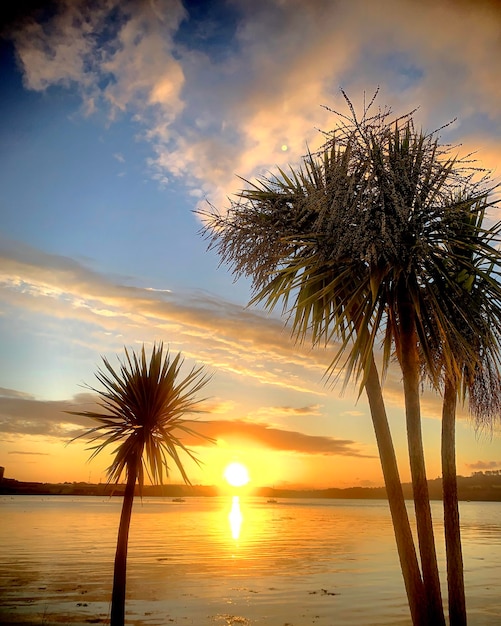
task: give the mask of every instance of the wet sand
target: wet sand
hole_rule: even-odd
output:
[[[353,619],[346,615],[344,621],[339,610],[338,594],[333,590],[323,588],[296,590],[287,601],[285,588],[267,587],[259,584],[253,587],[244,585],[221,588],[220,593],[209,599],[206,594],[202,597],[192,589],[183,593],[175,600],[147,599],[148,591],[144,590],[145,600],[128,599],[126,606],[126,624],[137,626],[183,625],[188,626],[216,625],[223,626],[250,626],[254,625],[269,626],[332,626],[334,619],[336,624],[357,624],[356,617],[357,609],[353,610]],[[17,624],[54,626],[64,624],[78,626],[109,623],[109,601],[105,601],[102,592],[82,584],[68,584],[55,587],[40,587],[36,593],[23,593],[22,588],[11,588],[4,596],[0,610],[0,623],[5,626]],[[404,619],[391,622],[400,626],[410,626],[410,619]],[[386,624],[382,616],[380,621],[376,617],[373,624]],[[291,610],[291,603],[296,610]]]

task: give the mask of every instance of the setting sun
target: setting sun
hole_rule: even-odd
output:
[[[227,466],[225,470],[223,475],[226,480],[231,486],[236,487],[240,487],[246,485],[250,479],[248,471],[246,467],[240,463],[234,462]]]

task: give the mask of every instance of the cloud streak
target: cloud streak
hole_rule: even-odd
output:
[[[258,447],[266,447],[278,451],[296,452],[303,454],[312,454],[345,456],[365,458],[377,458],[372,455],[364,454],[357,446],[356,442],[352,440],[346,440],[325,436],[314,436],[295,431],[276,428],[263,423],[255,423],[244,420],[219,421],[211,420],[197,423],[197,430],[206,435],[217,439],[253,442]],[[196,446],[197,440],[193,439],[190,443]]]
[[[51,437],[68,441],[93,425],[92,421],[81,416],[69,415],[66,411],[83,410],[101,410],[96,402],[97,397],[90,393],[82,393],[68,401],[42,401],[31,398],[20,398],[14,393],[0,397],[0,432],[4,439],[12,436],[27,435]],[[290,430],[276,428],[265,423],[254,423],[242,419],[226,420],[210,419],[196,420],[193,429],[201,434],[217,440],[236,440],[260,447],[265,447],[278,451],[292,451],[304,454],[349,456],[365,458],[375,458],[362,452],[355,441],[325,436],[314,436]],[[211,447],[212,443],[200,438],[182,434],[183,441],[191,446]],[[27,455],[45,454],[13,450],[8,454]]]
[[[7,454],[14,455],[39,456],[49,456],[49,454],[47,453],[38,452],[22,451],[15,450],[13,451],[8,451]]]
[[[201,361],[209,367],[224,371],[239,377],[248,377],[259,383],[310,393],[312,388],[305,383],[300,371],[309,370],[317,379],[316,393],[324,393],[319,382],[327,364],[326,353],[295,346],[281,321],[215,298],[205,292],[172,293],[168,290],[153,290],[117,284],[67,258],[50,255],[25,247],[4,246],[0,253],[0,302],[26,318],[33,315],[42,316],[48,320],[68,320],[85,325],[92,335],[97,336],[113,351],[120,350],[124,343],[151,342],[166,337],[172,350],[182,350],[185,356]]]

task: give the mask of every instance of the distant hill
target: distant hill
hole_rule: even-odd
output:
[[[14,479],[4,478],[0,483],[0,495],[64,495],[123,496],[125,485],[115,485],[68,482],[55,484],[34,482],[22,482]],[[386,499],[386,491],[384,487],[377,488],[361,487],[320,489],[280,489],[266,487],[254,490],[253,495],[269,498],[314,498],[359,499]],[[468,477],[458,476],[458,495],[460,500],[473,501],[501,501],[501,470],[477,472]],[[214,496],[224,493],[215,486],[187,486],[181,485],[146,486],[143,491],[143,495],[149,497],[165,497]],[[428,481],[431,500],[442,500],[442,483],[441,478]],[[406,482],[403,486],[405,498],[412,498],[412,485]]]
[[[0,485],[0,495],[57,495],[123,496],[125,489],[124,483],[116,485],[104,483],[96,484],[81,482],[50,483],[32,482],[24,482],[13,479],[4,478]],[[214,496],[219,494],[216,488],[203,486],[169,485],[162,486],[144,486],[143,495],[149,497],[154,497],[206,496]],[[139,493],[137,486],[135,493]]]
[[[468,477],[458,476],[458,499],[465,501],[501,501],[501,470],[493,470],[495,471],[477,472]],[[259,495],[276,498],[298,497],[305,498],[332,498],[355,499],[386,499],[386,489],[382,487],[377,488],[359,487],[343,488],[334,488],[319,490],[286,490],[265,488],[261,490]],[[442,478],[437,478],[428,481],[430,500],[442,500]],[[404,495],[406,499],[412,499],[412,483],[403,483]]]

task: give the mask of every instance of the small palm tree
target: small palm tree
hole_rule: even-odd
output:
[[[201,412],[197,407],[202,400],[195,397],[210,379],[201,366],[195,367],[183,378],[179,379],[183,358],[179,352],[172,360],[168,350],[163,355],[163,343],[153,347],[149,363],[143,346],[140,355],[125,349],[125,359],[116,371],[103,356],[104,369],[98,369],[96,376],[104,389],[88,388],[99,395],[99,404],[104,412],[82,411],[71,411],[72,414],[91,418],[99,423],[75,439],[90,435],[93,443],[91,459],[111,445],[118,445],[113,451],[115,456],[107,471],[109,482],[118,483],[124,474],[126,478],[126,484],[118,534],[114,568],[111,614],[111,626],[123,626],[125,614],[126,571],[128,539],[136,482],[141,494],[145,472],[153,484],[163,484],[163,478],[169,474],[169,458],[173,460],[186,483],[190,483],[178,452],[182,451],[198,464],[198,459],[176,434],[176,430],[192,435],[201,436],[188,425],[190,421],[183,418],[186,413]]]

